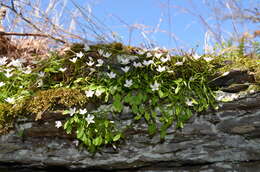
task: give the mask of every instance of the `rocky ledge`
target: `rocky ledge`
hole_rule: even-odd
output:
[[[172,127],[168,129],[168,135],[162,143],[158,134],[151,138],[146,131],[146,125],[141,121],[134,127],[127,132],[126,139],[115,148],[111,146],[103,148],[94,155],[76,146],[73,137],[64,134],[61,129],[54,128],[54,119],[45,119],[44,122],[27,119],[17,121],[15,129],[8,134],[0,136],[0,170],[2,165],[22,168],[55,169],[99,171],[116,171],[125,172],[129,171],[144,172],[155,172],[168,171],[181,172],[185,171],[200,172],[229,171],[241,171],[254,172],[260,170],[260,92],[249,93],[245,96],[236,97],[232,102],[221,103],[218,110],[209,110],[200,114],[195,114],[187,123],[182,130],[175,131]],[[127,124],[132,117],[126,114],[122,120],[122,125]],[[53,118],[59,115],[50,114]]]
[[[203,114],[197,114],[192,117],[182,130],[175,132],[171,129],[168,130],[168,135],[163,143],[157,135],[151,138],[147,135],[143,124],[139,123],[127,137],[128,138],[115,149],[108,147],[93,155],[83,149],[81,150],[74,144],[72,140],[64,135],[59,134],[58,129],[52,128],[48,122],[38,125],[39,122],[29,121],[20,121],[17,125],[16,130],[0,137],[0,162],[3,164],[19,165],[25,167],[34,167],[41,168],[60,167],[70,169],[91,169],[127,171],[130,169],[137,171],[157,171],[168,170],[181,171],[185,170],[198,171],[232,170],[245,169],[248,171],[257,171],[260,167],[260,93],[258,92],[228,103],[223,103],[217,111],[209,111]]]

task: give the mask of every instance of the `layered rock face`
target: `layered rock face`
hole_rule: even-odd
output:
[[[164,171],[185,172],[208,172],[237,171],[254,172],[259,171],[260,167],[260,91],[237,97],[232,102],[221,103],[218,110],[210,110],[199,114],[195,114],[187,123],[182,130],[175,130],[174,127],[168,129],[168,133],[164,141],[161,141],[159,134],[151,137],[147,134],[147,125],[141,120],[128,130],[127,129],[125,140],[120,143],[116,148],[111,146],[104,147],[94,155],[88,152],[86,149],[78,147],[75,143],[74,136],[66,135],[62,129],[55,128],[55,120],[64,120],[64,116],[53,113],[46,115],[44,120],[38,121],[34,121],[34,119],[19,119],[16,123],[15,129],[8,134],[0,136],[0,172],[1,170],[1,165],[6,167],[31,168],[43,169],[43,171],[51,171],[49,169],[91,171],[107,171],[126,172],[130,171],[141,172],[159,172]],[[244,89],[241,85],[237,85],[230,87],[231,84],[243,84],[251,80],[241,78],[236,80],[237,76],[245,76],[244,72],[232,72],[229,75],[218,78],[211,83],[214,86],[222,87],[227,92],[222,97]],[[120,122],[122,126],[128,125],[133,121],[133,117],[130,113],[125,113],[120,115]],[[17,168],[13,171],[19,171]]]
[[[195,172],[200,171],[258,171],[260,168],[260,92],[245,96],[232,102],[221,104],[219,109],[206,112],[194,115],[188,122],[183,129],[176,132],[171,127],[168,131],[168,134],[164,142],[160,141],[159,134],[151,138],[147,134],[145,125],[141,122],[127,133],[127,138],[115,149],[108,147],[104,148],[99,152],[93,155],[84,149],[79,149],[68,136],[62,135],[60,130],[53,127],[51,122],[40,123],[28,120],[26,121],[19,121],[15,130],[8,134],[0,137],[0,163],[12,165],[12,166],[45,168],[50,167],[60,167],[68,169],[89,169],[124,171],[152,172],[167,171],[191,171]],[[123,123],[131,119],[126,116]]]

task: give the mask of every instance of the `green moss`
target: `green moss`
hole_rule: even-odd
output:
[[[64,109],[70,107],[76,106],[80,107],[87,103],[87,97],[82,93],[78,90],[69,88],[59,88],[55,89],[51,89],[42,91],[38,91],[28,102],[26,107],[26,111],[28,112],[36,115],[36,120],[41,119],[44,112],[49,110]]]
[[[11,117],[7,114],[9,114],[9,111],[12,107],[12,105],[4,103],[1,103],[0,106],[0,134],[2,134],[6,133],[9,129],[10,128],[12,127],[12,121],[13,121]]]
[[[24,110],[25,101],[21,100],[14,105],[7,103],[0,103],[0,135],[3,134],[7,133],[9,130],[13,128],[13,123],[14,125],[15,120],[18,116],[19,114],[23,114]]]

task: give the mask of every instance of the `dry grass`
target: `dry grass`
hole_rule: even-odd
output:
[[[40,59],[47,58],[47,55],[50,50],[50,45],[52,41],[48,38],[38,37],[33,38],[33,37],[18,38],[10,39],[10,37],[2,36],[0,36],[0,57],[5,56],[11,59],[15,59],[19,58],[24,59],[28,62],[30,63],[32,61],[37,59],[38,60]]]

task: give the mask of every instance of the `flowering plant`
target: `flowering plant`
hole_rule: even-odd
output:
[[[52,54],[51,58],[47,60],[38,62],[36,68],[32,68],[19,63],[19,61],[6,62],[6,59],[0,59],[1,71],[0,90],[8,89],[14,81],[9,82],[9,79],[16,76],[19,71],[19,80],[22,80],[22,90],[18,85],[14,87],[16,92],[9,92],[5,91],[5,95],[1,95],[1,102],[5,102],[12,105],[16,104],[15,98],[20,96],[24,91],[28,92],[26,100],[38,95],[36,93],[40,90],[49,90],[61,88],[67,88],[56,92],[67,97],[70,95],[63,93],[66,89],[73,93],[77,90],[77,94],[80,98],[71,95],[73,101],[68,98],[58,101],[67,107],[62,114],[69,114],[66,122],[60,121],[55,122],[56,128],[62,128],[69,134],[75,134],[77,138],[82,144],[87,146],[89,150],[93,152],[103,145],[110,144],[114,147],[117,142],[124,137],[124,131],[128,126],[121,128],[116,125],[121,122],[115,120],[115,114],[122,114],[124,107],[129,107],[130,111],[134,116],[135,121],[143,119],[147,122],[149,135],[153,135],[159,132],[162,140],[166,136],[167,130],[170,126],[175,125],[175,128],[182,128],[184,124],[192,115],[193,111],[201,111],[206,109],[210,106],[214,106],[215,99],[213,93],[207,84],[209,77],[213,75],[215,71],[211,66],[210,61],[202,57],[196,58],[191,55],[172,55],[169,51],[157,49],[156,50],[113,48],[106,45],[100,46],[96,45],[85,48],[82,46],[72,48],[64,55]],[[43,107],[42,110],[37,106],[37,110],[33,109],[33,106],[27,108],[28,113],[37,113],[37,119],[41,119],[43,112],[47,110],[51,110],[55,107],[46,103],[47,107]],[[88,109],[86,104],[82,99],[95,104],[96,108]],[[58,96],[47,99],[47,100],[57,104],[53,99],[62,98]],[[42,98],[34,98],[31,101],[35,100],[42,101]],[[110,108],[101,109],[102,104]],[[35,104],[29,101],[29,105]],[[29,80],[25,80],[26,76]]]

